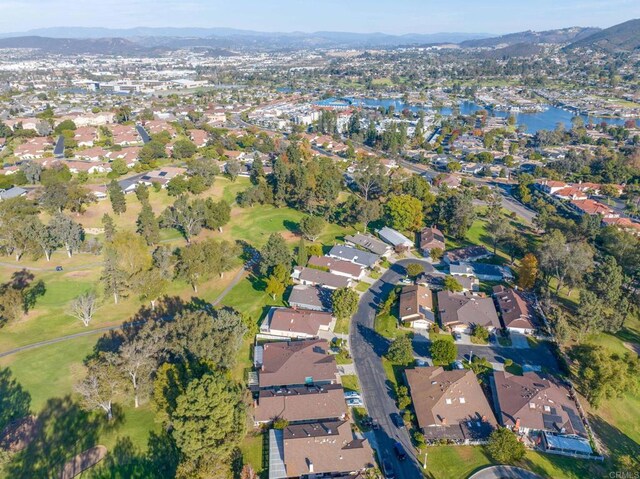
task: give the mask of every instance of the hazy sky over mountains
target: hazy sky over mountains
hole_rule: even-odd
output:
[[[154,27],[226,27],[264,31],[302,31],[309,32],[321,30],[357,32],[413,33],[466,32],[508,33],[525,30],[542,30],[573,26],[590,26],[607,27],[640,16],[640,0],[437,0],[153,0],[0,0],[0,32],[18,32],[36,28],[60,26],[72,26],[126,28],[141,26]]]

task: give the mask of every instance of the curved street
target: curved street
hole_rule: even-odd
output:
[[[415,258],[397,261],[382,276],[361,298],[358,309],[352,320],[350,334],[351,353],[361,388],[361,392],[369,414],[380,426],[375,432],[378,454],[392,462],[396,475],[400,479],[413,479],[422,477],[421,458],[417,458],[407,430],[403,427],[398,427],[392,419],[400,414],[393,398],[393,385],[386,378],[381,359],[388,349],[389,340],[375,332],[374,323],[378,305],[405,275],[404,266],[410,263],[421,262],[424,266],[426,272],[433,272],[434,268],[427,262]],[[394,453],[393,446],[396,441],[402,443],[409,457],[404,461],[399,461]]]

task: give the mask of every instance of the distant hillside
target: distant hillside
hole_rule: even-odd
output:
[[[529,57],[541,53],[543,49],[540,45],[529,43],[517,43],[519,44],[509,45],[502,48],[498,48],[490,50],[484,50],[479,52],[479,56],[485,58],[498,59],[502,59],[518,57]]]
[[[96,54],[119,55],[129,55],[143,52],[147,54],[152,54],[153,50],[141,46],[129,40],[120,38],[80,39],[58,38],[53,38],[34,36],[25,36],[0,39],[0,48],[28,48],[40,50],[44,52],[62,54]]]
[[[227,28],[151,28],[143,27],[122,29],[71,27],[54,27],[18,33],[0,33],[0,38],[21,37],[39,37],[73,39],[90,39],[123,38],[143,46],[165,46],[169,48],[178,48],[186,46],[205,46],[215,48],[281,49],[310,48],[359,48],[382,47],[392,48],[398,46],[443,43],[457,43],[462,41],[492,36],[484,33],[463,33],[449,32],[426,34],[412,34],[396,35],[381,33],[360,33],[327,31],[309,32],[265,32]]]
[[[544,31],[540,32],[530,31],[509,34],[497,37],[465,41],[461,43],[461,47],[472,48],[491,48],[511,46],[522,44],[559,44],[570,43],[590,36],[601,30],[597,28],[572,27],[563,29]]]
[[[574,42],[568,48],[589,48],[600,49],[608,51],[631,51],[640,49],[640,19],[634,19],[611,27],[600,31],[587,37]]]

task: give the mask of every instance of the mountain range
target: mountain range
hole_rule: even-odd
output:
[[[0,48],[32,48],[51,53],[74,54],[146,54],[151,55],[180,48],[205,48],[217,54],[231,54],[239,50],[293,50],[305,48],[391,48],[403,46],[423,46],[443,44],[457,44],[462,48],[483,48],[492,51],[489,55],[524,56],[538,52],[541,44],[553,44],[566,45],[567,49],[581,47],[613,51],[632,51],[640,48],[640,19],[629,21],[603,30],[590,27],[575,27],[538,32],[528,31],[498,36],[479,33],[446,33],[393,35],[381,33],[359,33],[323,31],[310,33],[300,32],[264,32],[226,28],[159,28],[143,27],[124,29],[69,27],[60,27],[32,30],[27,32],[0,34]]]

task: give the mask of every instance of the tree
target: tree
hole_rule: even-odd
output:
[[[292,261],[292,255],[283,237],[277,233],[272,233],[264,247],[260,251],[260,265],[259,267],[261,274],[265,275],[269,270],[279,264],[285,265],[289,268]]]
[[[179,196],[185,194],[188,190],[189,184],[187,180],[184,175],[177,175],[168,182],[166,187],[167,193],[171,196]]]
[[[160,239],[160,233],[158,221],[154,214],[150,204],[145,202],[143,203],[141,211],[138,216],[136,224],[137,224],[137,233],[143,237],[148,245],[156,244]]]
[[[285,290],[285,286],[275,275],[271,275],[267,278],[265,292],[271,295],[274,300],[279,296],[283,294]]]
[[[533,288],[538,274],[538,259],[531,253],[527,253],[521,261],[520,265],[517,269],[517,283],[520,288],[527,290]]]
[[[392,228],[402,231],[416,231],[422,227],[423,219],[423,207],[421,201],[409,195],[391,195],[384,207],[388,225]]]
[[[446,231],[457,239],[463,239],[473,223],[475,219],[475,212],[471,196],[467,194],[455,192],[448,192],[438,196],[436,203],[435,212],[437,219],[437,223],[444,226]]]
[[[402,365],[409,365],[414,361],[413,350],[411,340],[408,335],[403,335],[392,342],[389,348],[386,356],[392,363]]]
[[[149,199],[149,190],[146,184],[142,183],[141,183],[136,186],[136,187],[134,191],[137,199],[138,199],[140,203],[144,205],[146,203],[148,203]]]
[[[199,283],[206,278],[209,272],[207,266],[204,248],[201,243],[192,243],[179,250],[178,255],[178,260],[176,266],[176,277],[181,278],[188,282],[197,294],[197,288]]]
[[[411,263],[406,266],[406,271],[409,277],[414,278],[415,278],[421,274],[424,273],[424,266],[420,263]]]
[[[320,235],[321,234],[325,224],[324,220],[318,216],[305,216],[300,223],[300,230],[306,239],[313,242],[317,240]]]
[[[241,165],[237,160],[233,159],[229,159],[226,163],[225,170],[226,173],[232,181],[236,180],[241,170]]]
[[[201,177],[204,181],[205,185],[209,187],[213,184],[215,176],[220,173],[219,168],[216,163],[206,158],[195,158],[187,161],[187,175],[194,177]]]
[[[577,363],[576,380],[577,388],[594,408],[598,408],[603,400],[622,397],[626,393],[637,393],[639,385],[640,369],[640,362],[637,356],[630,352],[623,355],[613,354],[601,346],[587,345],[575,346],[570,355]]]
[[[386,182],[385,169],[379,159],[372,157],[365,157],[357,166],[356,171],[353,176],[354,182],[358,189],[361,193],[364,200],[367,201],[371,199],[374,194],[380,194]]]
[[[106,414],[109,421],[113,419],[113,402],[121,391],[122,385],[121,373],[117,363],[117,357],[112,353],[103,353],[97,358],[90,359],[87,364],[87,375],[83,380],[75,385],[75,390],[82,398],[85,405],[88,409],[102,409]]]
[[[444,251],[440,248],[435,247],[437,248],[432,248],[429,252],[430,258],[435,262],[437,262],[441,260],[441,259],[444,255]]]
[[[172,259],[172,251],[168,246],[164,246],[160,245],[154,250],[152,254],[152,260],[154,268],[158,269],[164,277],[171,277]]]
[[[177,398],[177,406],[170,419],[173,428],[172,435],[183,456],[178,473],[183,477],[212,477],[212,471],[217,471],[223,464],[230,464],[231,455],[244,436],[246,425],[246,412],[242,397],[242,389],[225,375],[219,372],[203,376],[190,382],[185,392]]]
[[[487,447],[489,453],[495,462],[502,464],[507,464],[516,462],[522,459],[526,452],[524,444],[518,440],[516,434],[507,428],[499,427],[491,433]]]
[[[338,289],[333,292],[332,299],[333,312],[336,317],[341,320],[345,320],[351,318],[355,313],[357,309],[359,300],[359,295],[352,289],[347,287]]]
[[[191,360],[202,360],[221,368],[230,369],[236,364],[239,350],[242,344],[247,328],[241,315],[233,310],[226,308],[218,310],[183,311],[175,316],[174,320],[169,323],[169,333],[167,337],[167,345],[175,355]]]
[[[593,265],[593,252],[590,246],[585,243],[567,243],[565,236],[559,230],[554,230],[545,236],[539,255],[539,260],[540,268],[544,275],[548,285],[551,278],[555,277],[557,280],[556,295],[568,279],[575,283],[579,281],[586,272]]]
[[[107,241],[111,241],[116,232],[116,228],[113,220],[110,215],[104,212],[102,219],[102,223],[104,231],[105,239]]]
[[[106,294],[113,296],[115,304],[118,304],[120,297],[124,295],[129,286],[128,275],[118,267],[118,263],[116,253],[113,249],[107,248],[105,251],[105,258],[103,271],[100,279],[103,285]]]
[[[0,285],[0,327],[6,323],[16,321],[22,317],[26,312],[25,296],[23,291],[15,287],[10,283]]]
[[[97,309],[98,304],[95,292],[91,291],[87,291],[72,300],[69,307],[69,314],[81,321],[84,326],[87,327],[91,321]]]
[[[204,227],[208,229],[218,229],[219,232],[222,232],[222,227],[227,224],[230,220],[231,207],[227,201],[221,200],[215,203],[210,197],[205,201],[204,208]]]
[[[59,213],[50,222],[49,226],[51,233],[56,239],[58,243],[63,245],[69,257],[71,257],[75,251],[78,251],[84,239],[84,230],[81,225],[75,222],[71,218]]]
[[[160,221],[163,227],[171,227],[176,229],[182,233],[188,243],[190,243],[192,237],[200,232],[205,218],[205,213],[201,204],[196,202],[190,203],[186,196],[180,196],[175,202],[162,213]]]
[[[165,158],[168,156],[166,151],[165,144],[157,139],[152,139],[141,148],[139,155],[139,159],[141,164],[149,167],[154,167],[158,159]]]
[[[430,346],[430,352],[434,365],[449,365],[455,361],[457,356],[457,348],[454,342],[447,339],[441,338],[433,341]]]
[[[155,310],[155,304],[157,300],[167,289],[169,281],[161,269],[154,268],[153,268],[139,272],[134,278],[136,290],[140,292],[140,299],[144,301],[149,301],[152,311]]]
[[[457,292],[462,292],[463,288],[461,284],[452,276],[447,275],[449,276],[445,276],[444,281],[444,288],[446,291]]]
[[[140,395],[148,393],[150,389],[152,376],[166,346],[166,332],[163,323],[147,321],[134,335],[126,340],[120,347],[117,354],[117,364],[121,371],[125,374],[134,397],[134,407],[139,408]]]
[[[481,325],[473,325],[473,329],[471,337],[473,343],[478,344],[487,344],[489,337],[489,332],[487,328]]]
[[[181,159],[190,158],[194,156],[197,150],[196,145],[191,141],[187,139],[178,139],[174,144],[172,154],[173,158],[177,159]]]
[[[122,213],[126,212],[126,199],[124,193],[120,187],[117,181],[112,180],[109,185],[107,189],[108,194],[111,202],[113,212],[118,215]]]
[[[606,306],[615,308],[620,300],[623,293],[622,289],[625,279],[623,271],[614,257],[606,254],[603,261],[600,262],[591,275],[588,282],[589,288],[603,301]]]
[[[20,171],[23,172],[26,179],[29,184],[35,184],[40,181],[42,170],[42,166],[38,163],[30,161],[23,161],[20,165]]]
[[[296,263],[299,266],[303,267],[307,265],[309,257],[306,244],[304,238],[301,238],[296,249],[297,256]]]
[[[28,239],[39,247],[45,255],[47,262],[49,262],[52,254],[58,246],[59,242],[52,229],[49,225],[44,225],[37,216],[28,216],[23,223],[24,234]]]
[[[41,193],[39,197],[39,201],[43,208],[53,213],[61,213],[67,205],[69,201],[68,187],[67,184],[60,182],[55,182],[46,185]]]

